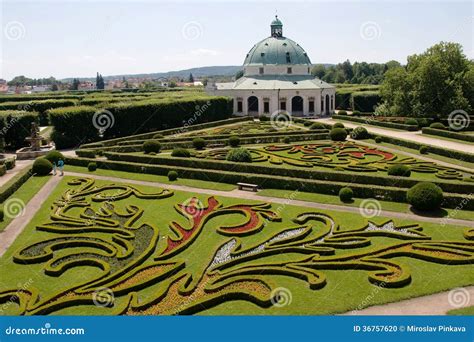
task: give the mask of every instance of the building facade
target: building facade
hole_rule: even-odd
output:
[[[294,116],[321,116],[333,114],[335,107],[335,87],[311,75],[311,62],[307,54],[299,44],[290,39],[283,36],[283,24],[276,16],[271,25],[271,36],[255,44],[246,56],[243,66],[243,76],[233,82],[209,84],[206,89],[209,94],[233,97],[234,101],[234,114],[245,116],[260,116],[283,112],[287,112]]]

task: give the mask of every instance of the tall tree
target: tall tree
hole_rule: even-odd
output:
[[[71,85],[70,90],[78,90],[80,82],[78,79],[74,78]]]
[[[96,79],[96,89],[104,89],[105,87],[105,83],[103,78],[101,74],[97,72]]]
[[[190,83],[194,83],[194,78],[191,72],[188,79],[189,84]]]

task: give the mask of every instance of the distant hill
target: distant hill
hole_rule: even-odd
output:
[[[175,77],[187,79],[187,78],[191,72],[194,77],[224,76],[234,76],[236,72],[240,70],[243,66],[208,66],[206,67],[200,67],[176,71],[172,71],[156,73],[140,74],[132,74],[114,75],[104,76],[104,80],[122,79],[123,77],[128,78],[152,78],[154,79]],[[94,81],[96,77],[87,77],[85,78],[81,77],[80,80],[83,81]],[[73,78],[66,78],[61,80],[67,82],[71,82]]]

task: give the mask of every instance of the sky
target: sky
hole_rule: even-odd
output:
[[[108,75],[161,72],[213,65],[241,65],[246,54],[254,44],[270,35],[270,23],[277,12],[283,24],[283,35],[298,42],[307,52],[313,63],[338,63],[347,59],[351,61],[382,62],[396,60],[405,63],[408,55],[416,54],[441,41],[459,42],[469,58],[474,59],[474,2],[436,1],[250,1],[165,1],[155,0],[133,1],[75,1],[57,0],[41,1],[1,0],[0,78],[10,79],[17,75],[35,78],[54,76],[59,79],[69,77],[93,77],[97,72]]]

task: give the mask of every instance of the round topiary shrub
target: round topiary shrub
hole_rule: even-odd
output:
[[[311,124],[310,128],[311,130],[322,129],[326,129],[325,125],[319,122],[314,122],[316,123]]]
[[[349,187],[343,187],[345,188],[341,188],[339,192],[339,197],[342,202],[348,202],[352,201],[353,197],[353,190]]]
[[[340,122],[338,122],[334,124],[333,127],[334,128],[345,128],[344,124]]]
[[[227,161],[240,162],[252,162],[252,159],[251,154],[247,149],[243,148],[232,148],[227,154],[226,159]]]
[[[190,153],[187,149],[183,148],[182,148],[176,147],[178,148],[174,148],[171,154],[174,157],[186,157],[184,158],[190,157],[191,154]]]
[[[360,116],[361,114],[361,112],[357,110],[354,110],[352,113],[353,116]]]
[[[434,122],[436,123],[432,123],[429,127],[435,129],[446,129],[446,126],[443,124],[439,122]]]
[[[330,132],[330,136],[331,140],[336,141],[342,141],[346,140],[347,135],[347,131],[343,128],[333,128]]]
[[[87,167],[88,167],[88,170],[92,172],[96,171],[97,167],[97,164],[94,162],[90,162]]]
[[[48,160],[44,158],[39,158],[34,161],[32,169],[33,174],[39,176],[43,176],[47,175],[51,172],[53,167],[51,162]]]
[[[407,125],[414,125],[418,126],[418,121],[416,119],[412,118],[407,118],[409,119],[406,119],[404,123]]]
[[[161,143],[155,140],[148,140],[143,143],[143,149],[146,154],[154,152],[155,153],[159,153],[161,149]]]
[[[411,174],[411,170],[408,166],[401,164],[396,164],[390,166],[387,171],[388,175],[394,176],[409,177]]]
[[[2,208],[0,208],[0,221],[3,222],[4,220],[4,209]]]
[[[178,173],[175,171],[169,171],[167,175],[169,180],[170,181],[174,181],[178,179]]]
[[[231,136],[229,139],[229,144],[231,147],[235,147],[239,146],[240,142],[240,138],[237,136]]]
[[[378,136],[375,137],[375,142],[378,143],[382,143],[383,141],[382,137]]]
[[[356,127],[351,133],[351,137],[356,140],[365,139],[369,138],[370,136],[366,128],[359,126],[360,127]]]
[[[428,147],[426,146],[421,146],[419,149],[420,154],[427,154],[429,151]]]
[[[194,148],[198,150],[204,149],[204,148],[206,145],[206,143],[204,139],[200,138],[194,138],[192,142]]]
[[[161,134],[155,134],[154,136],[153,134],[153,139],[161,139],[165,137]]]
[[[406,198],[408,203],[412,205],[415,209],[423,211],[430,211],[434,210],[439,209],[443,200],[443,193],[442,189],[438,186],[432,183],[426,182],[421,182],[410,188],[407,192]]]
[[[347,111],[345,110],[340,110],[336,113],[339,115],[347,115]]]
[[[285,144],[289,144],[291,141],[290,137],[284,137],[283,141]]]
[[[51,163],[55,163],[57,164],[60,159],[63,160],[65,159],[64,155],[58,151],[54,150],[49,152],[48,152],[44,158],[48,160]]]

